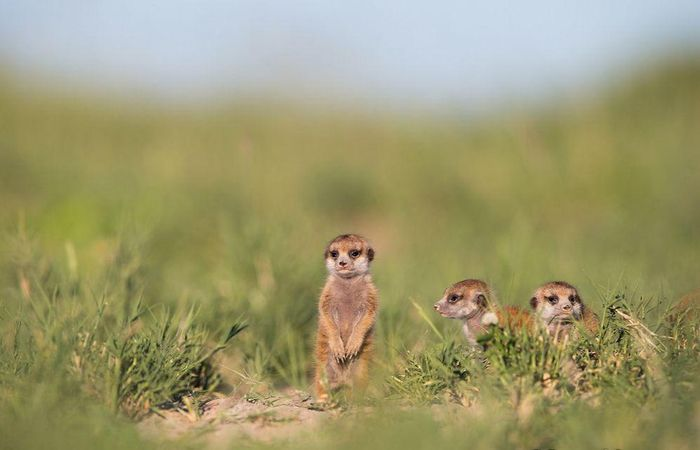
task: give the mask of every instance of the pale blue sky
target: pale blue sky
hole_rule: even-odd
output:
[[[339,2],[317,1],[218,1],[210,0],[102,1],[68,0],[62,1],[0,0],[0,64],[63,81],[122,92],[135,92],[180,100],[210,95],[271,92],[292,97],[353,99],[380,103],[469,104],[576,89],[600,81],[646,59],[655,58],[683,45],[700,45],[700,0],[656,1],[589,1],[467,2],[367,1]]]

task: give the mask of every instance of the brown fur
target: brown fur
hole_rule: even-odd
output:
[[[583,312],[581,321],[585,330],[592,334],[598,333],[600,322],[598,315],[589,308],[584,305]]]
[[[498,319],[499,326],[506,327],[513,329],[519,329],[526,328],[532,331],[533,325],[532,315],[527,310],[514,306],[504,306],[504,307],[496,309],[496,312]]]
[[[700,320],[700,288],[681,297],[677,304],[672,307],[667,317],[667,321],[669,325],[673,325],[675,322],[679,322],[679,327],[686,328],[689,326],[699,326]]]
[[[326,263],[329,273],[327,280],[320,297],[318,306],[319,316],[315,353],[316,359],[315,382],[316,397],[320,402],[328,399],[328,389],[335,389],[343,386],[364,388],[367,381],[369,364],[373,350],[373,334],[378,306],[378,293],[369,273],[369,263],[374,259],[374,251],[363,237],[355,235],[341,235],[330,242],[325,251]],[[359,256],[353,257],[353,252],[358,252]],[[344,261],[347,265],[341,266]]]

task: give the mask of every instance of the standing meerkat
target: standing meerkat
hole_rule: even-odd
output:
[[[335,389],[344,386],[363,388],[366,384],[369,361],[373,348],[373,334],[378,306],[378,293],[369,272],[370,264],[374,258],[374,250],[364,238],[353,234],[339,235],[329,243],[325,250],[325,260],[328,276],[319,300],[319,311],[318,328],[315,352],[316,358],[315,383],[316,396],[320,402],[328,399],[328,389]]]
[[[456,283],[446,289],[442,298],[435,303],[434,309],[444,317],[463,320],[463,331],[469,343],[474,347],[478,347],[477,338],[486,331],[490,325],[498,325],[518,329],[524,327],[531,328],[532,321],[529,313],[517,307],[509,306],[499,308],[494,305],[493,295],[488,285],[484,281],[473,279],[468,279]]]
[[[560,339],[569,335],[574,328],[574,322],[579,321],[588,332],[595,333],[599,328],[599,317],[585,306],[576,288],[567,282],[555,281],[544,284],[537,289],[530,300],[530,304],[539,321],[555,339]]]

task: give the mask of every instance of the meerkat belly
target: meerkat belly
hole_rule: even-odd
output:
[[[333,309],[334,319],[336,320],[342,341],[347,344],[353,330],[364,313],[366,308],[362,293],[351,293],[347,295],[340,296],[335,303]]]

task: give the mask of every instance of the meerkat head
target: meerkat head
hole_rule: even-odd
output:
[[[454,284],[446,289],[442,298],[435,303],[434,309],[444,317],[465,320],[469,319],[487,311],[491,294],[490,290],[487,284],[481,280],[467,279]]]
[[[557,328],[562,329],[566,329],[572,326],[574,320],[580,320],[583,314],[583,303],[575,287],[568,283],[560,281],[556,281],[547,283],[539,287],[534,293],[530,301],[530,305],[540,319],[549,330],[552,331]]]
[[[325,261],[328,272],[332,275],[336,275],[342,278],[350,278],[368,273],[370,264],[374,257],[375,252],[366,239],[358,235],[350,234],[345,234],[337,237],[330,242],[326,248],[325,253]]]

